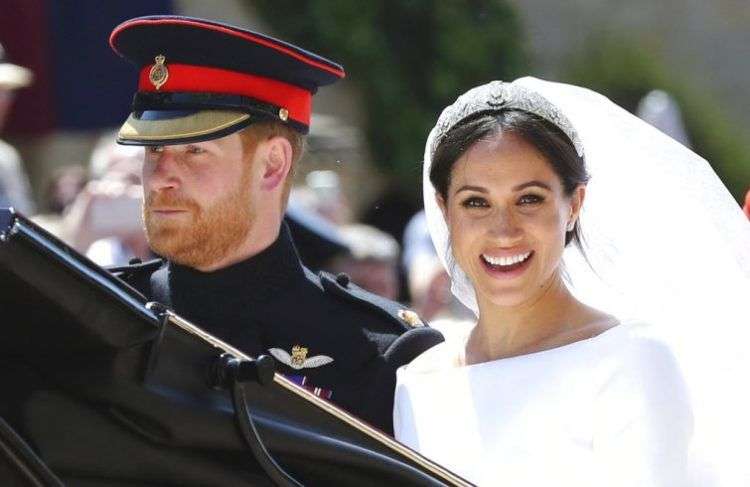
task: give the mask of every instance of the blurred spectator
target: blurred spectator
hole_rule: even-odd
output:
[[[475,321],[472,313],[457,300],[450,291],[450,279],[437,255],[428,230],[425,212],[422,210],[414,215],[406,225],[404,233],[404,246],[402,256],[402,264],[407,277],[412,306],[424,320],[447,336],[453,333],[463,333],[466,326],[470,326]]]
[[[349,205],[345,195],[341,188],[338,174],[330,170],[317,170],[309,172],[305,179],[307,187],[311,189],[316,196],[317,202],[317,212],[330,221],[336,224],[341,225],[350,221],[351,214]]]
[[[408,272],[409,290],[412,297],[411,305],[418,314],[434,328],[440,331],[448,339],[453,336],[465,336],[466,329],[472,327],[476,321],[476,317],[454,297],[450,289],[451,282],[449,277],[437,255],[433,252],[432,254],[423,253],[415,257],[411,262]]]
[[[342,238],[337,226],[317,213],[303,205],[300,199],[290,199],[284,219],[289,226],[293,241],[303,263],[310,269],[316,272],[322,270],[330,270],[334,259],[350,254],[346,243]]]
[[[326,170],[316,170],[307,174],[304,185],[296,186],[290,196],[290,205],[305,208],[336,225],[341,225],[349,222],[351,215],[350,207],[344,193],[341,189],[339,176],[334,171]]]
[[[67,236],[63,234],[63,226],[64,220],[63,216],[85,186],[87,182],[86,170],[81,165],[68,165],[55,169],[42,196],[42,206],[48,211],[33,215],[32,220],[49,232],[65,241]]]
[[[331,271],[334,261],[349,255],[349,250],[339,231],[339,226],[349,220],[350,212],[348,203],[339,185],[339,177],[334,171],[318,170],[309,173],[305,179],[305,184],[295,186],[291,191],[288,205],[286,211],[285,220],[289,225],[292,237],[301,259],[305,265],[314,271],[324,270]]]
[[[407,274],[410,295],[412,299],[411,304],[415,311],[425,320],[431,323],[435,320],[452,317],[451,307],[453,298],[450,288],[450,279],[442,264],[434,252],[432,254],[424,253],[413,258]]]
[[[412,266],[414,259],[422,255],[426,255],[431,256],[435,254],[435,250],[427,226],[426,216],[424,210],[422,210],[413,215],[407,224],[404,231],[403,241],[402,264],[404,269],[409,270]]]
[[[12,206],[29,217],[34,211],[34,205],[32,200],[29,182],[20,156],[16,150],[4,141],[0,140],[0,207]],[[6,121],[14,95],[15,90],[30,85],[33,77],[30,70],[6,61],[3,47],[0,44],[0,134]]]
[[[80,165],[68,165],[55,169],[46,187],[46,190],[43,195],[43,207],[47,209],[51,214],[62,215],[66,209],[75,199],[85,186],[87,182],[86,170]]]
[[[99,265],[118,265],[127,264],[133,258],[146,259],[152,257],[141,222],[142,200],[141,169],[144,153],[141,147],[124,146],[116,144],[114,135],[109,133],[102,137],[92,153],[90,164],[90,172],[92,179],[78,195],[65,214],[61,232],[64,239]]]
[[[681,111],[677,102],[669,93],[661,90],[653,90],[644,96],[639,103],[636,113],[638,117],[652,125],[687,147],[690,147],[690,142],[685,127],[682,116]]]
[[[398,299],[399,286],[397,265],[398,261],[399,246],[395,239],[389,235],[373,227],[359,224],[343,226],[339,231],[351,254],[352,255],[336,258],[330,271],[337,273],[342,272],[348,274],[353,282],[359,286],[371,292],[392,300]]]

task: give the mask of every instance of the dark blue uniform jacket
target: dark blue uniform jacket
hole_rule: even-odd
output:
[[[392,411],[396,369],[444,339],[440,333],[419,323],[414,313],[393,302],[367,292],[350,283],[345,275],[315,274],[302,265],[285,224],[276,242],[259,254],[229,267],[208,273],[160,260],[118,268],[112,271],[151,300],[161,302],[183,317],[250,355],[270,354],[277,358],[277,370],[307,388],[388,433],[392,433]]]

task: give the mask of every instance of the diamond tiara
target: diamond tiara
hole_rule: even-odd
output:
[[[459,123],[468,117],[477,113],[499,111],[511,109],[521,110],[538,116],[557,126],[571,141],[579,157],[584,157],[583,146],[572,124],[568,119],[559,109],[540,94],[517,84],[500,81],[494,81],[472,89],[459,97],[454,103],[443,110],[434,129],[435,133],[430,150],[430,156],[434,155],[436,149],[450,130]]]

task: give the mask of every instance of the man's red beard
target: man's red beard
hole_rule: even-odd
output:
[[[203,208],[195,201],[178,194],[150,192],[144,201],[143,214],[148,242],[153,251],[173,262],[195,268],[210,266],[224,258],[244,241],[249,233],[252,222],[250,207],[249,187],[247,175],[243,174],[242,180],[236,190],[216,201],[209,207]],[[164,220],[152,215],[152,208],[185,209],[191,217],[175,221]]]

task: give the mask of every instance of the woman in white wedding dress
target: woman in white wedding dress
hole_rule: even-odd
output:
[[[430,350],[399,371],[393,422],[397,439],[478,485],[539,486],[639,486],[750,485],[738,447],[748,438],[747,395],[742,380],[747,369],[747,306],[740,303],[750,290],[750,229],[738,208],[704,160],[595,93],[576,87],[527,78],[510,83],[494,82],[468,91],[442,113],[428,140],[425,155],[425,205],[432,238],[452,279],[454,294],[478,315],[473,327]],[[727,343],[725,330],[740,341]],[[694,203],[685,209],[685,196]]]

